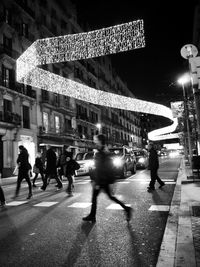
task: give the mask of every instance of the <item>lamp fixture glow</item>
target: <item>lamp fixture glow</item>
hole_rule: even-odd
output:
[[[85,59],[132,50],[133,49],[141,48],[145,46],[144,32],[143,25],[143,19],[110,27],[88,32],[48,38],[36,40],[16,61],[16,67],[17,81],[28,85],[71,97],[98,105],[127,110],[163,116],[173,120],[173,117],[171,109],[162,105],[140,100],[95,89],[39,68],[38,65]],[[163,134],[170,129],[165,127],[161,134]],[[153,133],[149,136],[153,137]]]
[[[190,82],[191,78],[189,74],[187,73],[184,74],[184,75],[179,78],[177,82],[182,85],[186,84],[186,83]]]

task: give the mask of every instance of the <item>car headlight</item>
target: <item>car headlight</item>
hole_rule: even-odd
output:
[[[85,163],[85,167],[88,168],[92,168],[94,165],[94,160],[89,160]]]
[[[124,165],[123,164],[123,160],[121,158],[117,157],[113,159],[113,165],[117,167]]]
[[[138,161],[140,163],[144,163],[145,161],[145,159],[143,158],[139,158]]]

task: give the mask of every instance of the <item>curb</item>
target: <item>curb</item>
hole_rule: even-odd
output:
[[[182,158],[178,174],[173,196],[172,199],[168,217],[165,230],[163,237],[156,267],[165,267],[174,266],[176,255],[176,246],[178,230],[178,222],[179,216],[178,216],[181,199],[181,183],[182,179],[185,174],[184,170],[183,169],[183,160]]]
[[[157,263],[156,267],[188,267],[197,267],[196,263],[194,243],[193,238],[190,206],[188,202],[184,198],[184,193],[182,185],[190,183],[195,181],[187,181],[187,172],[191,170],[185,166],[185,161],[183,157],[180,165],[179,172],[177,178],[177,182],[175,187],[170,209],[165,230]]]

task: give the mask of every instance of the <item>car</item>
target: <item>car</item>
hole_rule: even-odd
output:
[[[134,153],[136,157],[136,165],[137,169],[139,169],[143,168],[144,169],[148,167],[149,160],[148,159],[148,153],[145,149],[142,149],[138,150],[134,150]]]
[[[80,152],[76,154],[75,159],[78,163],[80,166],[80,168],[79,169],[75,171],[75,176],[88,175],[89,175],[89,171],[91,166],[94,165],[94,158],[93,160],[94,152],[92,151],[88,151],[90,152]]]
[[[113,169],[113,175],[118,176],[122,179],[126,177],[127,172],[129,171],[133,174],[137,173],[136,172],[136,158],[134,153],[131,148],[127,147],[128,146],[125,146],[121,147],[114,147],[109,149],[109,151],[111,154],[112,159],[114,168]]]
[[[158,150],[158,155],[159,157],[163,157],[167,156],[167,152],[165,151],[161,151],[163,150],[159,151]]]

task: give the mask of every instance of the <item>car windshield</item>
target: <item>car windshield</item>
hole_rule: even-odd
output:
[[[76,161],[79,161],[83,159],[84,153],[78,153],[75,158]]]
[[[85,154],[84,160],[85,158],[85,160],[92,159],[93,159],[94,153],[93,152],[89,153]]]

